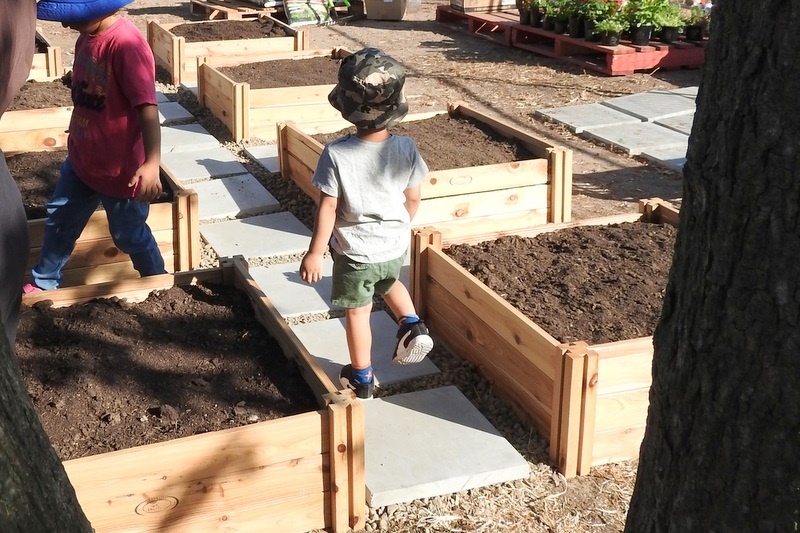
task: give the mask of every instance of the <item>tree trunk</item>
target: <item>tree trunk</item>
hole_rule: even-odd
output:
[[[0,531],[4,533],[52,533],[60,531],[74,533],[92,532],[92,528],[82,511],[64,470],[42,427],[21,381],[16,362],[2,328],[0,328]]]
[[[647,430],[641,450],[639,470],[626,526],[627,532],[800,532],[800,240],[800,60],[795,33],[800,21],[800,2],[791,0],[747,1],[722,0],[714,8],[711,34],[684,174],[684,194],[674,259],[661,318],[654,337],[655,351]]]

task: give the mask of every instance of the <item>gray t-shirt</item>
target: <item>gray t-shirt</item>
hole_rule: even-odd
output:
[[[325,194],[338,198],[338,205],[331,245],[336,252],[362,263],[375,263],[396,259],[404,253],[410,243],[410,220],[405,205],[404,190],[419,185],[428,172],[428,167],[421,157],[414,142],[408,137],[393,135],[385,141],[376,143],[362,140],[354,135],[348,135],[327,144],[321,155],[311,182]]]

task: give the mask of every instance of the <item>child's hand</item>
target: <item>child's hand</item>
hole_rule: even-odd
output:
[[[323,254],[307,252],[302,260],[300,268],[300,276],[305,282],[310,284],[322,280]]]
[[[135,195],[135,199],[140,202],[151,202],[159,197],[162,192],[162,188],[159,165],[147,162],[145,162],[136,172],[132,179],[129,182],[128,187],[133,187],[139,184]]]

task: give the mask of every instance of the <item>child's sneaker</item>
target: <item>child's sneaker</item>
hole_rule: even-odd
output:
[[[372,399],[374,391],[374,378],[367,383],[353,383],[353,369],[352,365],[348,364],[341,369],[339,375],[339,380],[343,387],[353,390],[358,398],[363,400]]]
[[[22,290],[23,294],[28,294],[40,292],[43,292],[43,289],[31,283],[28,283],[23,286]]]
[[[418,321],[410,324],[401,324],[397,334],[398,341],[392,363],[395,364],[411,364],[421,362],[425,357],[433,348],[433,339],[430,337],[428,329],[422,321]]]

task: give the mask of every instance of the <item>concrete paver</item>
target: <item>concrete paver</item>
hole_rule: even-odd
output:
[[[207,148],[202,150],[170,152],[162,154],[162,164],[185,186],[196,182],[229,175],[246,174],[247,170],[226,147]]]
[[[241,255],[246,259],[278,257],[300,254],[307,250],[310,242],[311,231],[291,213],[281,212],[228,221],[204,224],[200,228],[200,233],[220,258]]]
[[[246,215],[269,213],[279,211],[281,206],[276,198],[251,174],[244,174],[195,183],[192,188],[198,195],[200,220],[240,217]]]
[[[187,110],[177,102],[166,101],[168,102],[159,102],[158,107],[160,124],[167,125],[176,122],[194,121],[194,115]]]
[[[637,155],[646,150],[660,148],[666,148],[676,146],[681,146],[686,143],[688,136],[656,124],[648,122],[641,122],[637,124],[627,124],[611,128],[586,129],[585,134],[590,138],[613,145],[622,149],[631,155]]]
[[[610,99],[602,102],[602,104],[645,121],[654,121],[683,114],[693,113],[695,109],[694,101],[679,94],[665,90],[657,90]]]
[[[333,261],[327,256],[323,263],[323,278],[317,283],[310,285],[304,282],[299,275],[300,262],[295,262],[250,268],[250,274],[264,293],[268,297],[278,313],[284,318],[290,318],[306,314],[326,313],[333,307],[330,298],[332,285],[331,280]]]
[[[598,103],[537,110],[534,115],[553,120],[566,126],[575,133],[579,134],[588,128],[608,127],[641,122],[641,120],[628,114]]]
[[[245,147],[245,152],[270,172],[279,172],[280,168],[279,165],[278,148],[277,144],[266,144],[268,145],[252,146]]]
[[[190,151],[195,151],[220,147],[220,142],[204,128],[197,123],[168,126],[161,128],[161,143],[162,155],[169,152]]]

